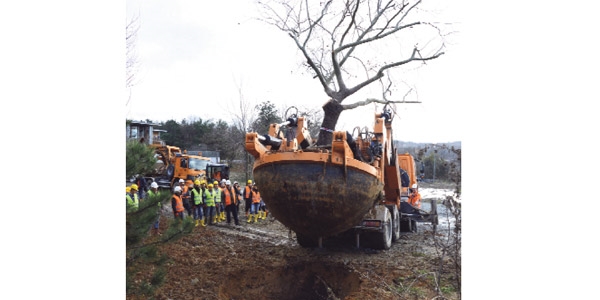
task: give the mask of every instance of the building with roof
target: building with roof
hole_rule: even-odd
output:
[[[161,124],[152,123],[144,121],[129,121],[126,127],[126,140],[135,140],[139,141],[143,143],[152,144],[165,145],[164,141],[160,137],[161,132],[167,132],[166,130],[160,129],[156,129],[155,127]]]

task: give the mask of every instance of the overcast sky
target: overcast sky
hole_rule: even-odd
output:
[[[328,99],[318,81],[301,70],[299,63],[302,59],[293,42],[285,33],[256,20],[256,8],[251,0],[228,1],[227,9],[212,1],[155,1],[127,0],[127,19],[139,16],[140,22],[136,47],[140,65],[136,75],[136,84],[131,91],[131,98],[126,113],[127,119],[162,121],[173,119],[180,121],[185,118],[220,119],[228,121],[227,113],[234,110],[240,98],[239,87],[245,100],[252,103],[272,101],[281,111],[290,106],[320,108]],[[394,121],[395,139],[418,142],[449,142],[461,140],[463,107],[459,104],[464,100],[461,91],[467,87],[460,75],[460,65],[464,63],[462,50],[461,32],[453,35],[444,55],[413,72],[407,80],[417,88],[409,100],[420,100],[422,104],[405,104],[397,107],[399,117]],[[373,126],[374,105],[369,106],[342,113],[336,129],[350,131],[357,126]],[[463,23],[459,1],[428,1],[441,3],[436,7],[440,22],[451,22],[454,29],[459,30]],[[367,97],[381,98],[378,89],[375,93],[359,93],[347,99],[345,104],[363,100]]]

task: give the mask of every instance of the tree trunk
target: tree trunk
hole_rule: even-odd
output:
[[[318,136],[317,145],[322,146],[330,145],[332,141],[332,131],[334,130],[337,123],[340,115],[343,110],[343,108],[339,102],[333,99],[331,99],[323,106],[324,116],[322,123],[320,132]]]

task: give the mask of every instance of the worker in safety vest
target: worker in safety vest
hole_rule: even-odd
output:
[[[138,209],[139,203],[136,201],[133,200],[136,199],[137,201],[137,196],[136,198],[137,193],[132,193],[131,191],[131,187],[129,186],[125,188],[125,196],[126,212],[129,213],[134,212]]]
[[[185,209],[183,205],[183,201],[181,197],[182,192],[182,188],[180,186],[176,186],[173,191],[173,196],[172,194],[171,202],[175,219],[178,219],[183,220],[184,216],[184,211]]]
[[[235,225],[240,225],[239,223],[237,209],[238,198],[235,189],[231,185],[230,180],[226,180],[225,187],[222,191],[222,201],[225,205],[226,215],[227,224],[231,224],[231,215],[233,215]]]
[[[162,204],[159,200],[157,204],[158,206],[157,213],[157,217],[152,229],[152,234],[156,235],[160,235],[159,228],[160,217],[162,208]],[[150,189],[147,194],[147,198],[149,199],[158,196],[159,192],[158,191],[158,185],[156,182],[152,182],[150,186]]]
[[[213,188],[213,184],[208,184],[206,189],[203,194],[203,200],[205,204],[207,207],[206,215],[205,215],[209,225],[212,225],[216,223],[216,219],[215,212],[216,207],[215,203],[215,199],[217,195],[216,191]]]
[[[225,203],[222,201],[221,200],[220,207],[220,212],[219,217],[220,221],[225,221],[226,217],[225,208]],[[226,183],[226,179],[222,179],[219,184],[219,188],[222,195],[222,193],[225,188]]]
[[[248,180],[246,185],[243,191],[243,196],[245,204],[245,213],[246,217],[248,217],[252,202],[252,180]]]
[[[191,191],[192,198],[192,202],[194,206],[193,210],[194,214],[195,224],[196,227],[201,224],[202,226],[206,226],[204,219],[203,208],[202,193],[201,195],[202,190],[200,184],[201,186],[201,181],[197,178],[194,183],[194,185]]]
[[[266,207],[266,205],[264,201],[261,196],[259,206],[259,219],[263,219],[262,220],[266,219],[266,218],[268,211]]]
[[[193,182],[190,180],[188,180],[184,182],[184,186],[182,188],[182,200],[185,208],[187,212],[187,217],[192,219],[193,215],[193,211],[191,195],[191,190],[193,187]]]
[[[206,218],[207,214],[207,208],[206,204],[204,200],[204,193],[207,189],[207,181],[203,178],[204,179],[200,179],[200,187],[199,191],[202,198],[202,209],[205,222],[205,226],[208,222],[208,219]]]
[[[418,187],[416,183],[414,184],[413,184],[410,190],[409,203],[413,206],[419,208],[421,208],[421,197],[418,191]]]
[[[136,184],[132,184],[129,188],[128,192],[126,187],[126,199],[127,207],[126,212],[129,213],[137,211],[139,207],[138,187]]]
[[[221,189],[218,181],[214,181],[213,184],[213,190],[214,188],[216,194],[215,201],[215,213],[216,217],[215,219],[217,223],[222,221],[221,218]]]
[[[240,200],[243,196],[241,189],[238,182],[234,180],[233,184],[233,188],[235,192],[237,199],[237,203],[236,207],[238,215],[239,217],[239,209],[241,201]]]
[[[250,211],[250,214],[248,218],[248,223],[251,223],[253,217],[255,223],[258,222],[258,218],[259,216],[258,212],[260,204],[261,199],[260,194],[256,185],[255,184],[252,188],[252,203]]]

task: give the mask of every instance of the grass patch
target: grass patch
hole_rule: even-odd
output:
[[[452,286],[441,286],[440,289],[442,293],[447,295],[450,294],[454,294],[456,293],[456,289]]]

